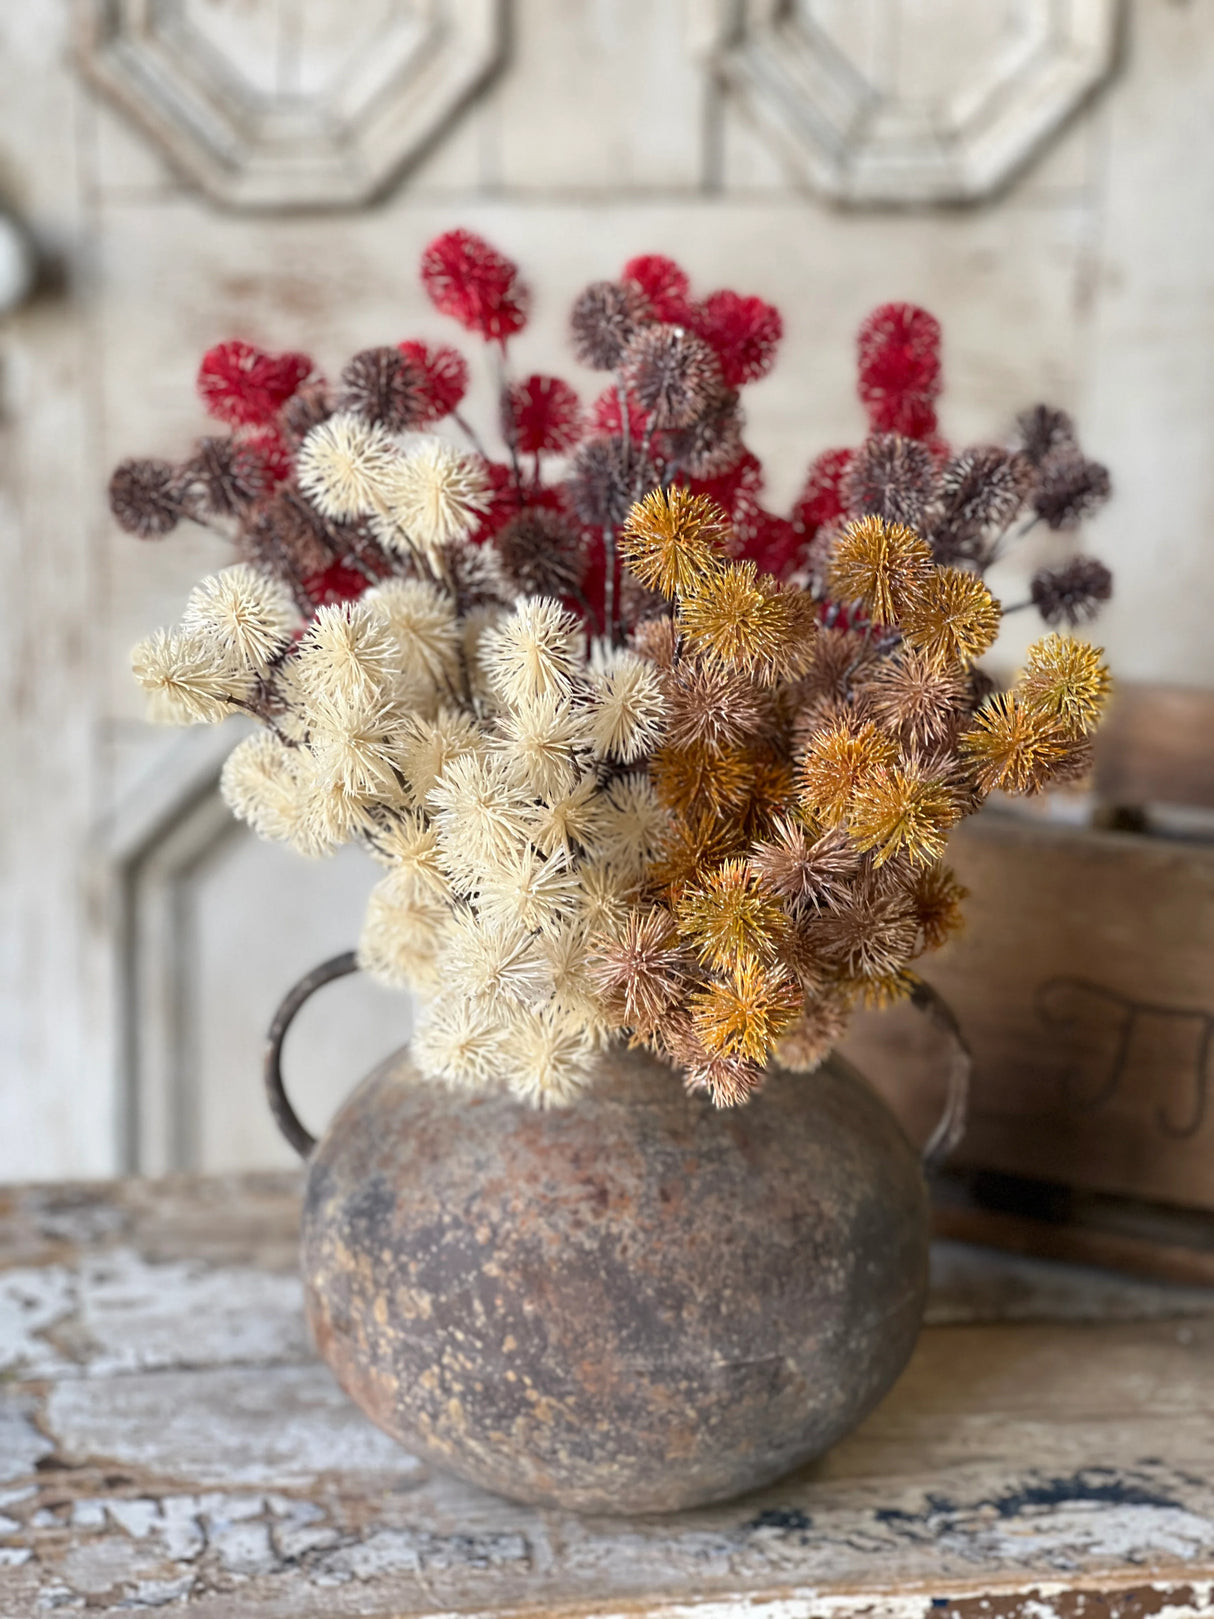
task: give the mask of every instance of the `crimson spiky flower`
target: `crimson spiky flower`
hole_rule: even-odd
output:
[[[395,347],[383,346],[364,350],[353,356],[341,373],[341,390],[335,405],[338,410],[351,412],[395,434],[417,428],[431,418],[432,404],[427,374],[420,365]]]
[[[520,278],[518,267],[481,237],[461,228],[436,237],[423,252],[420,268],[422,284],[435,307],[486,340],[503,342],[525,327],[530,295]]]
[[[466,393],[469,377],[467,362],[457,350],[448,346],[430,347],[418,341],[403,341],[398,346],[400,353],[421,371],[424,377],[428,406],[426,415],[418,425],[424,426],[442,419],[456,409]]]
[[[1033,576],[1030,587],[1031,597],[1043,620],[1051,626],[1066,623],[1072,627],[1095,618],[1102,604],[1112,595],[1113,577],[1109,569],[1097,559],[1085,556],[1077,556],[1056,569],[1042,568]]]
[[[720,364],[709,344],[689,330],[679,326],[655,324],[642,327],[630,343],[624,358],[622,372],[626,383],[657,428],[684,428],[690,426],[718,400],[724,388]]]
[[[588,286],[575,301],[571,315],[571,332],[575,354],[581,363],[595,370],[615,370],[621,365],[625,352],[641,326],[653,318],[648,301],[640,287],[632,282],[599,281]]]
[[[123,529],[144,539],[161,538],[174,528],[184,512],[178,488],[177,469],[168,461],[152,458],[130,458],[121,462],[111,475],[108,492],[111,513]]]
[[[810,464],[805,483],[794,507],[793,518],[810,536],[821,526],[834,522],[844,515],[843,482],[851,463],[853,452],[848,449],[832,449],[822,453]]]
[[[209,349],[203,357],[197,376],[197,390],[209,415],[232,425],[262,425],[270,422],[313,369],[309,356],[296,353],[274,355],[248,342],[232,340]]]
[[[651,254],[632,258],[625,265],[620,278],[624,284],[636,287],[643,295],[652,319],[663,322],[683,323],[689,319],[691,311],[690,282],[686,272],[674,261],[663,255]]]
[[[936,421],[933,402],[940,390],[940,325],[927,311],[910,304],[890,303],[873,310],[858,332],[859,392],[874,432],[897,432],[913,438],[928,438],[935,430]]]
[[[700,304],[693,317],[694,328],[716,352],[727,388],[738,388],[765,376],[771,369],[783,332],[783,323],[779,310],[759,298],[723,290],[711,294]]]
[[[581,407],[576,392],[559,378],[533,374],[510,388],[503,403],[503,429],[508,441],[512,440],[517,450],[528,454],[563,453],[571,449],[581,438]]]

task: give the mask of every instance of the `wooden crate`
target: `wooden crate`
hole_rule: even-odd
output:
[[[1214,1277],[1214,843],[1132,832],[1098,831],[988,812],[962,826],[950,844],[950,859],[970,893],[966,934],[924,964],[924,974],[954,1008],[974,1051],[975,1079],[968,1133],[938,1186],[940,1229],[1040,1252],[1101,1260],[1180,1277]],[[1106,737],[1098,777],[1106,805],[1140,810],[1153,804],[1214,804],[1214,697],[1204,693],[1133,691],[1124,695]],[[845,1050],[889,1097],[914,1133],[925,1137],[941,1099],[940,1038],[910,1009],[859,1018]]]

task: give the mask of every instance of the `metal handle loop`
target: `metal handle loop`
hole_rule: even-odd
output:
[[[268,1032],[264,1063],[264,1083],[269,1106],[280,1132],[301,1158],[306,1159],[316,1145],[316,1138],[303,1126],[286,1095],[281,1067],[282,1046],[290,1026],[306,1001],[319,989],[328,983],[358,970],[356,952],[347,951],[319,965],[298,981],[279,1005]]]
[[[922,1162],[925,1173],[930,1173],[940,1167],[960,1143],[966,1127],[973,1068],[972,1054],[955,1014],[941,995],[923,980],[918,980],[911,996],[914,1005],[951,1039],[953,1050],[949,1071],[947,1092],[943,1112],[936,1126],[922,1150]]]

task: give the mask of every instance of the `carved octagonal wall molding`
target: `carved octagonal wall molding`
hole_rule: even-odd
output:
[[[86,74],[141,124],[171,160],[216,200],[231,207],[267,209],[358,205],[377,195],[415,158],[498,67],[505,42],[500,0],[160,0],[81,0],[80,56]]]
[[[813,188],[832,198],[855,204],[968,203],[994,194],[1114,70],[1120,0],[714,0],[713,53],[727,85]]]

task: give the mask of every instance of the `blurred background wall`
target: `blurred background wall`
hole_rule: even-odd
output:
[[[1115,568],[1118,596],[1099,627],[1122,680],[1214,686],[1214,469],[1214,7],[1193,0],[771,0],[164,0],[149,25],[134,0],[43,0],[0,7],[0,205],[37,245],[37,284],[0,322],[0,524],[5,586],[0,844],[0,1178],[285,1163],[257,1092],[261,1032],[280,993],[306,967],[353,942],[371,871],[355,851],[313,867],[235,827],[215,795],[217,768],[234,735],[149,729],[126,662],[132,641],[177,615],[192,581],[227,560],[223,542],[199,530],[146,546],[115,530],[103,500],[109,468],[125,453],[179,454],[204,424],[191,387],[200,352],[228,335],[310,352],[333,373],[354,349],[411,336],[462,340],[426,304],[415,279],[419,250],[436,231],[467,224],[519,259],[535,290],[535,319],[519,347],[528,369],[560,371],[597,392],[566,355],[565,318],[574,293],[642,250],[677,255],[703,290],[726,284],[779,303],[788,332],[776,372],[749,392],[750,441],[766,463],[770,506],[786,510],[812,454],[863,433],[853,389],[853,332],[870,306],[894,297],[926,303],[945,324],[944,433],[958,440],[1000,438],[1017,410],[1042,398],[1076,412],[1088,451],[1112,466],[1116,499],[1081,543]],[[409,1032],[405,1002],[349,980],[307,1010],[291,1053],[304,1113],[316,1124],[354,1077]],[[991,582],[1017,600],[1036,559],[1030,546]],[[1032,626],[1013,619],[994,660],[1009,666]]]

